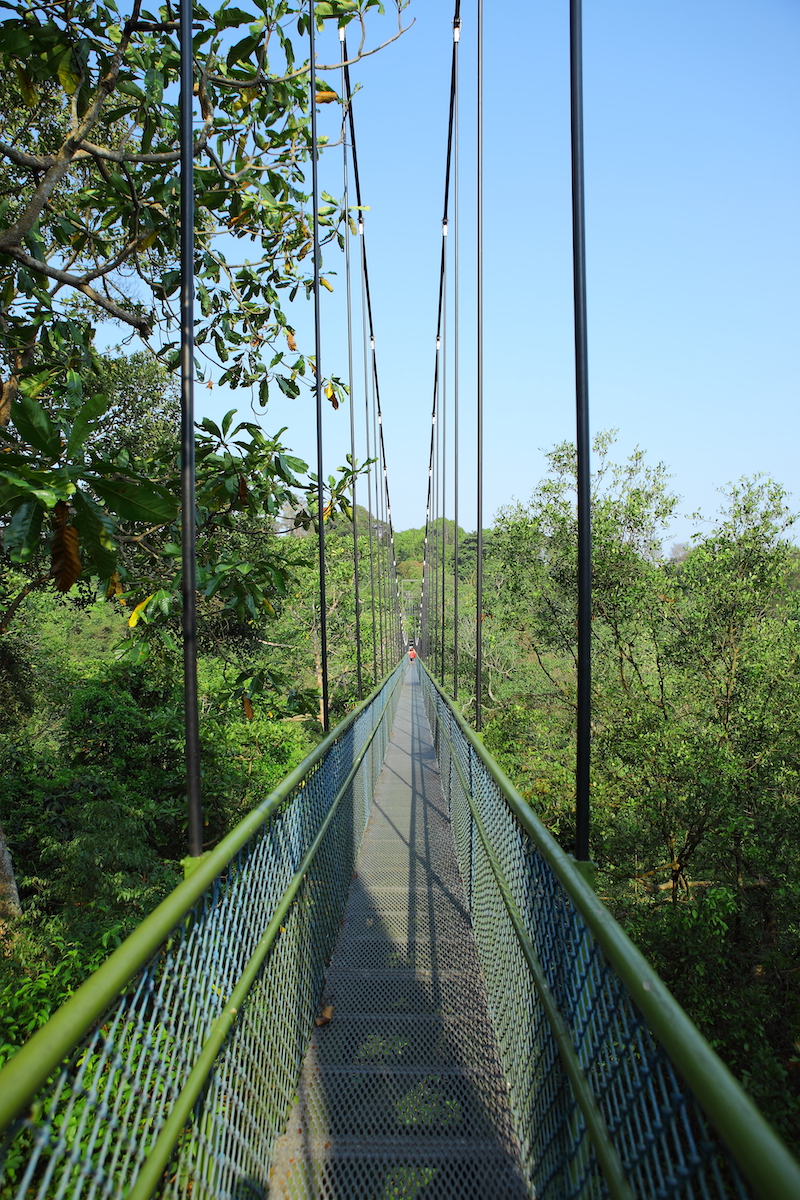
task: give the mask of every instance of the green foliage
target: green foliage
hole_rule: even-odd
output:
[[[147,13],[138,0],[124,13],[113,0],[81,2],[59,10],[44,4],[8,3],[0,61],[3,99],[0,138],[6,180],[0,195],[0,295],[9,366],[16,384],[35,377],[39,384],[64,380],[78,401],[84,391],[83,373],[92,360],[92,330],[74,314],[88,311],[123,322],[145,337],[159,324],[167,342],[177,327],[171,301],[178,289],[179,223],[176,219],[179,113],[174,97],[179,71],[177,23],[169,8]],[[199,126],[195,140],[196,225],[196,277],[201,318],[196,337],[224,363],[223,383],[255,387],[265,403],[271,381],[297,395],[308,361],[293,349],[293,332],[281,307],[281,291],[293,296],[311,286],[300,265],[310,250],[303,168],[310,145],[309,63],[297,57],[295,40],[306,32],[305,7],[285,0],[258,0],[254,14],[230,6],[215,13],[195,6],[194,65]],[[319,20],[354,21],[364,35],[364,15],[378,0],[317,5]],[[229,263],[219,237],[254,243],[258,262]],[[319,220],[334,241],[344,215],[334,198],[326,196]],[[288,340],[289,356],[277,347],[277,338]],[[338,380],[329,380],[332,394],[342,393]]]
[[[653,959],[673,991],[786,1136],[795,1139],[800,1095],[796,1066],[800,1011],[793,981],[800,930],[800,698],[800,593],[792,586],[797,553],[786,538],[794,519],[781,488],[767,479],[742,480],[725,492],[726,507],[712,531],[697,535],[680,560],[664,559],[660,546],[675,505],[663,466],[651,468],[639,451],[624,465],[610,462],[611,438],[598,439],[593,501],[593,667],[592,848],[602,895]],[[528,503],[500,512],[489,545],[484,603],[487,687],[486,742],[567,850],[574,847],[576,534],[574,448],[564,444],[550,455],[551,472]]]
[[[5,955],[0,959],[1,1057],[28,1035],[183,877],[179,862],[185,852],[186,828],[183,759],[182,694],[174,682],[174,665],[154,658],[134,667],[114,660],[124,618],[106,603],[94,602],[82,607],[70,600],[44,594],[28,596],[21,619],[2,647],[14,659],[14,673],[1,678],[18,707],[0,735],[4,767],[0,782],[0,816],[10,845],[23,907],[23,919],[4,931]],[[315,739],[304,724],[287,721],[260,703],[248,721],[239,702],[232,706],[225,685],[225,665],[218,659],[203,659],[201,665],[203,791],[207,845],[214,845],[311,750]]]

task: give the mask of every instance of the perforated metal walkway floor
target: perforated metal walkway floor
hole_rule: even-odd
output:
[[[387,1199],[394,1197],[457,1200],[462,1197],[520,1198],[526,1196],[507,1095],[456,860],[446,806],[415,667],[408,668],[391,739],[355,873],[341,931],[326,977],[322,1006],[333,1005],[331,1022],[315,1031],[303,1067],[295,1105],[277,1150],[269,1197]]]

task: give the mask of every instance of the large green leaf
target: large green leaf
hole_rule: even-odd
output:
[[[36,497],[48,508],[52,509],[59,500],[68,500],[75,488],[62,473],[28,470],[18,467],[15,471],[0,470],[0,511],[8,511],[11,500],[21,496]]]
[[[95,421],[106,412],[110,403],[110,396],[102,393],[98,393],[89,397],[78,412],[72,427],[67,447],[67,454],[70,458],[83,444]]]
[[[86,475],[85,480],[104,501],[112,513],[124,521],[143,522],[149,525],[169,524],[177,518],[178,505],[174,498],[165,490],[143,480],[125,479],[103,479]]]
[[[33,396],[20,394],[12,405],[11,418],[20,435],[32,446],[54,459],[58,458],[60,453],[60,441],[58,431],[40,403]]]
[[[23,502],[17,510],[10,524],[4,534],[4,547],[9,553],[13,563],[24,563],[29,559],[39,544],[44,510],[40,502],[33,498]]]
[[[104,510],[90,495],[78,489],[71,498],[75,509],[73,524],[78,531],[84,563],[102,579],[108,579],[116,569],[117,551],[115,539],[116,528],[114,522]]]

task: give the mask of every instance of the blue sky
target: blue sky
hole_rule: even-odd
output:
[[[584,0],[584,35],[587,229],[591,423],[593,431],[617,427],[620,455],[639,445],[670,468],[684,515],[699,509],[711,517],[721,501],[716,489],[741,475],[767,471],[797,495],[800,281],[800,4],[788,0]],[[486,2],[485,97],[485,354],[485,525],[500,505],[528,497],[544,470],[541,449],[574,435],[571,275],[567,0]],[[415,24],[398,42],[354,68],[361,87],[355,110],[364,196],[394,527],[416,526],[424,521],[453,7],[452,0],[413,0],[403,15]],[[464,0],[461,50],[461,525],[474,528],[475,268],[475,0]],[[323,296],[323,371],[346,376],[343,262],[330,250],[324,267],[336,290]],[[310,460],[314,454],[313,401],[271,401],[261,420],[269,432],[288,425],[287,443]],[[326,412],[326,467],[338,467],[350,442],[348,414]],[[248,398],[200,388],[197,403],[213,415]],[[341,195],[341,153],[333,149],[323,158],[322,186]],[[310,347],[311,305],[297,309],[298,341]],[[335,30],[329,30],[320,45],[320,59],[336,62]],[[687,539],[693,524],[682,515],[665,541]],[[376,39],[391,32],[393,17],[372,21]],[[355,390],[356,413],[363,412],[363,394]]]

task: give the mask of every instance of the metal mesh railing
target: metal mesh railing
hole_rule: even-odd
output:
[[[13,1118],[7,1130],[0,1197],[46,1200],[111,1197],[191,1196],[193,1200],[240,1200],[265,1194],[274,1142],[284,1125],[319,1001],[325,967],[336,938],[373,793],[387,747],[401,679],[399,666],[374,695],[337,729],[299,769],[224,841],[0,1073],[0,1113]]]
[[[699,1198],[800,1195],[800,1169],[652,971],[599,902],[572,863],[529,810],[420,663],[426,705],[450,812],[457,853],[531,1193],[541,1200],[602,1197]],[[654,1033],[653,1024],[673,1039],[670,1053]],[[724,1147],[718,1131],[724,1131],[735,1159]],[[694,1091],[682,1077],[688,1064]]]

